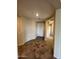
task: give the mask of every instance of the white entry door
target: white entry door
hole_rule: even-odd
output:
[[[42,36],[43,38],[44,34],[44,23],[42,22],[38,22],[36,25],[36,36]]]

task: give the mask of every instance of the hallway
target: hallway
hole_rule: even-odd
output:
[[[58,43],[55,43],[56,39],[55,41],[55,32],[56,34],[55,29],[56,31],[55,26],[59,26],[54,24],[56,24],[55,18],[60,17],[59,16],[59,15],[56,17],[56,12],[59,8],[60,10],[60,0],[55,1],[53,0],[17,0],[17,12],[18,10],[17,15],[17,33],[18,49],[18,57],[21,57],[18,59],[22,58],[23,59],[23,57],[27,59],[53,59],[55,55],[54,54],[55,50],[58,48],[54,49],[56,48],[54,46]]]

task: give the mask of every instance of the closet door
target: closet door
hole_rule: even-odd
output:
[[[24,29],[25,27],[24,18],[23,17],[17,17],[17,37],[18,45],[20,45],[24,44],[24,31],[25,33]]]
[[[44,23],[42,22],[37,22],[36,25],[36,36],[39,37],[37,36],[44,37]]]

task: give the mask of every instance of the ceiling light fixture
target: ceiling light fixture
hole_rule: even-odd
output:
[[[37,18],[39,15],[37,12],[36,14]]]

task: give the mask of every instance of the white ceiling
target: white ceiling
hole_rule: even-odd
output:
[[[24,16],[29,18],[39,18],[44,19],[49,17],[54,14],[54,8],[60,8],[61,7],[60,0],[18,0],[17,3],[17,12],[18,16]],[[39,16],[37,17],[36,14],[37,12]]]

